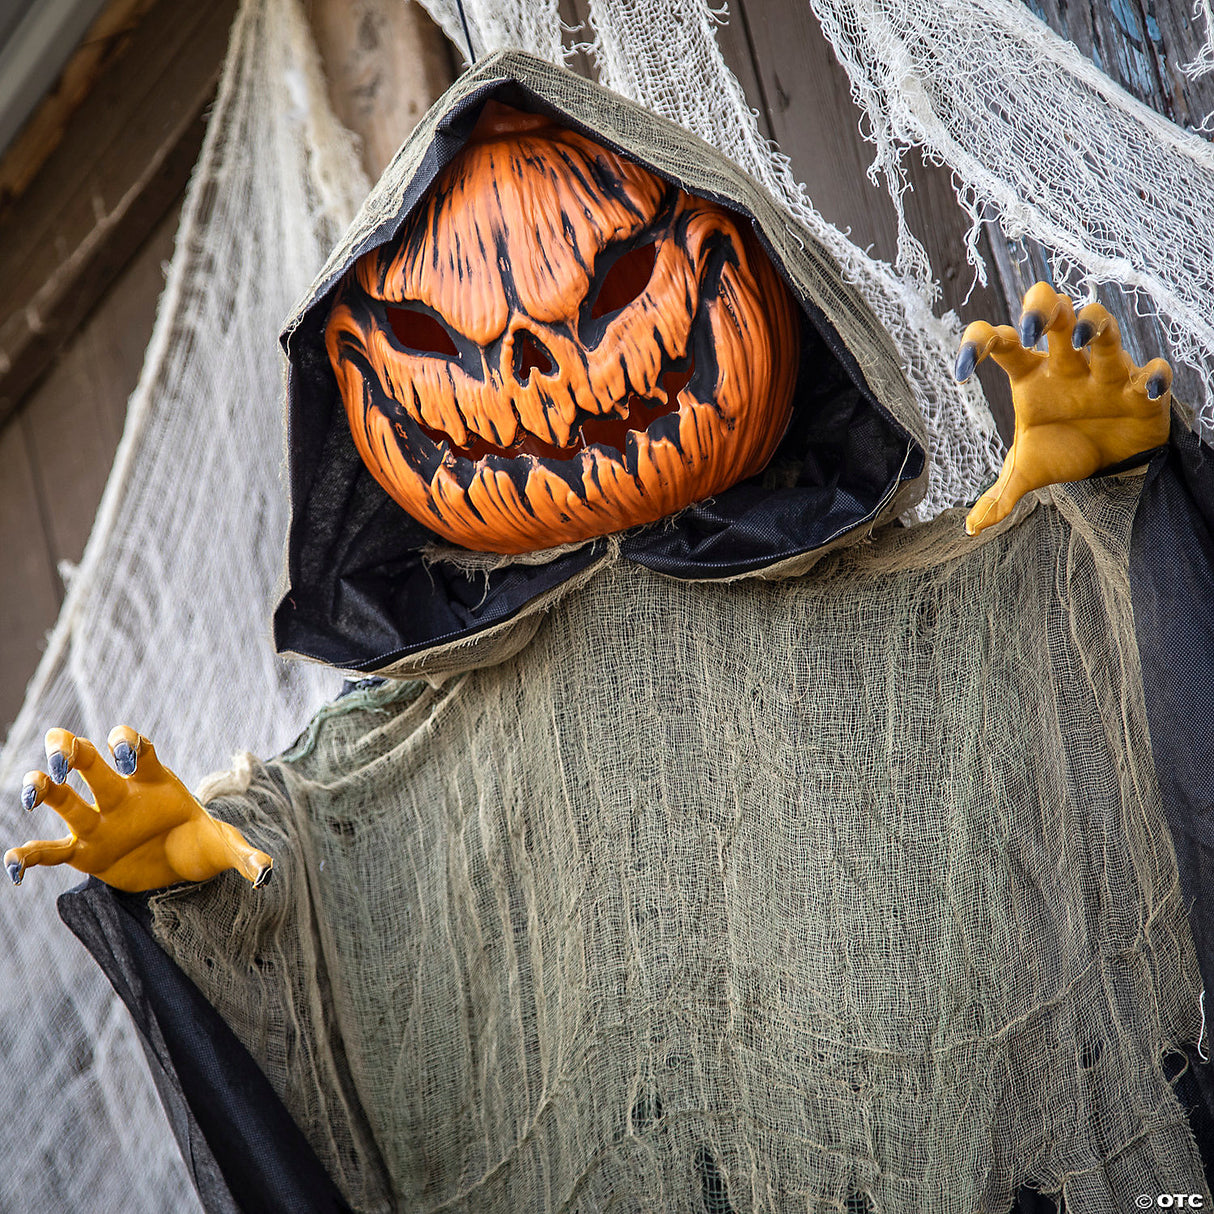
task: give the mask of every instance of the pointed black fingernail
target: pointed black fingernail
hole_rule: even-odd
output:
[[[37,788],[31,784],[27,784],[22,787],[21,794],[21,804],[26,811],[31,811],[36,806],[38,799]]]
[[[1157,374],[1150,377],[1147,382],[1146,387],[1147,395],[1150,400],[1156,400],[1163,396],[1168,388],[1168,382],[1166,376],[1161,374]]]
[[[136,754],[129,744],[124,741],[118,743],[113,750],[115,765],[119,773],[125,776],[130,776],[135,772],[137,763]]]
[[[1072,340],[1073,347],[1078,350],[1090,343],[1096,334],[1096,328],[1091,322],[1082,320],[1077,322],[1073,331]]]
[[[978,349],[975,343],[967,342],[960,347],[955,365],[954,374],[957,382],[964,382],[972,375],[977,362]]]
[[[1029,311],[1020,316],[1019,333],[1022,344],[1025,348],[1035,347],[1045,330],[1046,318],[1041,312]]]
[[[63,752],[54,752],[49,757],[50,776],[56,784],[63,784],[70,770],[70,766]]]
[[[6,865],[6,870],[14,886],[20,885],[23,875],[23,870],[22,865],[15,861]]]
[[[253,889],[259,889],[264,887],[270,881],[273,870],[271,866],[266,866],[258,875],[253,884]]]

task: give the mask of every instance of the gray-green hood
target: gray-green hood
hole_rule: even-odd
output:
[[[460,668],[500,659],[527,641],[540,610],[606,560],[627,559],[678,579],[712,580],[799,574],[827,550],[865,538],[877,524],[907,510],[924,493],[926,461],[922,422],[892,344],[857,291],[844,282],[834,257],[747,175],[709,145],[678,126],[566,70],[510,50],[490,57],[460,78],[426,115],[371,192],[353,225],[286,326],[282,340],[288,356],[288,457],[291,510],[284,594],[274,620],[278,649],[362,672],[402,675]],[[690,193],[710,198],[747,217],[793,292],[803,314],[802,360],[789,430],[766,472],[660,522],[536,558],[484,562],[438,551],[437,537],[403,511],[374,480],[356,453],[324,346],[324,328],[335,287],[356,258],[393,239],[445,165],[458,153],[491,97],[523,110],[545,113],[625,155]]]

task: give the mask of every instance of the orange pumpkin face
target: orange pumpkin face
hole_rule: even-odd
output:
[[[360,257],[338,288],[324,335],[357,449],[379,483],[403,508],[440,536],[471,549],[514,554],[581,540],[653,521],[723,490],[765,466],[787,426],[799,357],[797,313],[789,294],[745,222],[715,203],[688,195],[573,130],[490,103],[470,141],[444,171],[393,242]]]

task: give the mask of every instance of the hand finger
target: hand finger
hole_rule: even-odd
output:
[[[969,378],[978,364],[988,356],[998,363],[1013,380],[1020,378],[1037,367],[1044,357],[1034,351],[1024,349],[1015,330],[1008,326],[995,327],[983,321],[976,321],[967,326],[962,336],[955,371],[956,378],[961,381]]]
[[[1003,495],[1009,481],[1015,472],[1018,448],[1014,441],[1005,458],[997,479],[982,493],[968,512],[965,522],[966,534],[973,536],[995,521],[987,517]]]
[[[75,852],[78,841],[73,835],[60,840],[50,841],[35,840],[18,847],[10,849],[4,854],[3,862],[10,879],[15,886],[20,884],[27,868],[39,865],[55,865],[70,861]]]
[[[124,776],[132,776],[137,772],[140,779],[155,780],[164,778],[165,772],[157,757],[153,746],[147,739],[128,726],[117,726],[108,735],[108,744],[114,756],[116,768]]]
[[[44,748],[51,779],[57,784],[62,784],[72,768],[75,755],[75,736],[67,730],[59,728],[51,728],[44,737]]]
[[[1162,400],[1170,391],[1172,383],[1172,370],[1167,361],[1161,358],[1156,358],[1145,365],[1131,376],[1131,383],[1135,390],[1143,391],[1149,400],[1154,401]]]
[[[1057,316],[1062,298],[1049,284],[1043,281],[1038,281],[1024,294],[1019,327],[1019,337],[1026,348],[1034,347]]]
[[[13,885],[20,885],[23,877],[26,865],[25,860],[25,851],[31,845],[27,844],[23,847],[10,849],[5,852],[3,859],[5,869]]]
[[[1122,348],[1119,328],[1113,316],[1100,303],[1090,303],[1080,310],[1073,332],[1073,341],[1077,348],[1087,345],[1091,347],[1091,372],[1094,379],[1104,384],[1122,384],[1127,382],[1133,369],[1132,361]]]
[[[262,888],[270,879],[273,861],[269,855],[251,846],[240,830],[230,824],[207,814],[204,820],[206,825],[213,833],[214,847],[218,856],[222,856],[229,866],[241,873],[256,888]]]
[[[165,839],[165,855],[172,869],[183,879],[191,881],[206,880],[229,868],[234,868],[256,888],[261,888],[270,877],[274,861],[267,854],[253,847],[237,828],[204,812],[171,831]]]
[[[64,729],[51,729],[46,736],[46,747],[52,778],[61,784],[69,770],[76,770],[93,793],[99,811],[105,812],[115,807],[123,801],[127,791],[125,781],[103,759],[93,744],[87,739],[76,736]]]
[[[1088,371],[1087,358],[1071,344],[1076,315],[1068,295],[1058,293],[1047,282],[1038,282],[1024,295],[1018,335],[1026,348],[1035,346],[1044,333],[1047,337],[1051,366],[1068,375],[1086,375]]]
[[[44,773],[39,771],[30,771],[24,776],[21,796],[22,804],[28,810],[32,810],[36,805],[44,803],[59,814],[77,836],[85,835],[93,830],[100,819],[98,811],[91,805],[84,801],[76,791],[67,784],[56,783]]]
[[[1006,518],[1023,497],[1035,487],[1025,478],[1017,473],[1014,465],[1010,468],[1005,466],[1004,474],[977,501],[966,517],[965,528],[967,534],[973,536]]]

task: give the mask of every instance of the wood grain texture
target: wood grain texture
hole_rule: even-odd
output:
[[[40,511],[25,429],[17,423],[0,430],[0,567],[4,572],[4,589],[0,596],[0,739],[6,734],[23,700],[25,686],[38,664],[46,633],[58,613],[61,591]]]
[[[9,145],[0,161],[0,207],[22,194],[61,141],[72,118],[91,92],[100,76],[124,52],[137,25],[155,0],[109,0],[63,69],[53,87]]]
[[[0,422],[36,383],[68,335],[89,311],[183,188],[202,141],[202,112],[214,91],[236,2],[227,0],[196,6],[177,0],[160,0],[131,36],[127,49],[101,78],[57,149],[23,195],[0,213],[0,280],[6,287],[0,302]]]
[[[404,0],[310,0],[309,14],[329,83],[330,100],[339,119],[361,138],[364,166],[372,180],[376,179],[427,109],[455,78],[452,55],[445,37],[418,5]]]
[[[1192,5],[1185,1],[1158,3],[1148,0],[1029,0],[1027,7],[1126,90],[1165,117],[1184,127],[1197,128],[1214,108],[1214,72],[1190,81],[1179,69],[1196,57],[1204,39],[1204,26],[1192,17]]]
[[[0,569],[5,571],[5,591],[0,597],[0,730],[7,730],[20,705],[25,685],[37,664],[45,635],[55,622],[64,592],[58,563],[80,561],[124,425],[127,401],[138,380],[164,280],[164,264],[171,256],[180,207],[178,202],[161,222],[67,347],[57,364],[0,434]]]
[[[80,561],[124,425],[127,400],[138,380],[164,280],[164,266],[172,252],[180,206],[175,206],[152,234],[36,390],[27,398],[20,415],[30,437],[30,449],[39,484],[43,489],[43,509],[53,563]]]

